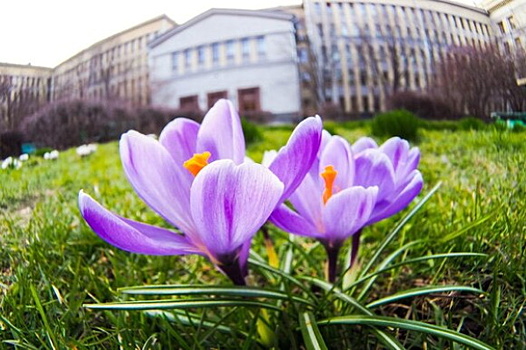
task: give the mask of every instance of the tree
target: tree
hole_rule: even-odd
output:
[[[43,104],[42,96],[40,96],[39,86],[35,86],[21,85],[21,83],[17,85],[12,76],[6,75],[0,75],[0,131],[14,130],[19,126],[23,118],[35,111],[40,106]]]
[[[522,52],[515,55],[504,54],[495,46],[491,45],[485,48],[473,47],[456,47],[450,50],[437,65],[434,88],[435,92],[447,100],[461,113],[468,114],[481,118],[488,118],[493,110],[505,111],[509,110],[516,111],[526,110],[526,92],[517,85],[517,76],[526,58]]]

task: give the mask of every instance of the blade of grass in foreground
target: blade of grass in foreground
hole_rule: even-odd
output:
[[[161,300],[139,301],[92,304],[84,304],[84,307],[92,309],[109,310],[147,310],[170,309],[204,308],[217,307],[259,307],[271,309],[279,311],[279,308],[274,305],[256,301],[247,301],[236,299],[232,300],[224,299],[219,300],[201,299],[196,300],[186,299],[176,300],[170,299],[168,300]]]
[[[309,281],[314,284],[321,288],[330,294],[334,294],[337,298],[349,304],[362,313],[369,316],[375,315],[368,309],[364,306],[358,301],[350,296],[342,292],[341,290],[330,283],[319,279],[307,276],[300,277],[305,280]],[[391,335],[373,326],[372,325],[371,330],[376,336],[388,349],[397,350],[403,350],[405,349],[399,341]]]
[[[415,321],[382,316],[371,316],[352,315],[348,316],[343,316],[326,319],[318,322],[318,325],[332,325],[336,324],[361,325],[398,328],[420,332],[443,338],[445,338],[478,350],[494,350],[496,349],[474,338],[455,331],[447,329],[434,325],[427,324],[422,322]]]
[[[318,328],[314,316],[311,312],[304,312],[299,315],[300,327],[305,345],[308,350],[326,350],[328,349]]]
[[[410,298],[416,296],[434,293],[439,293],[456,291],[461,292],[470,292],[478,294],[482,294],[485,293],[481,290],[476,288],[463,286],[445,285],[447,286],[429,286],[416,288],[397,293],[377,300],[366,305],[367,308],[373,308],[382,305],[387,304],[406,298]]]
[[[368,273],[370,269],[374,266],[381,255],[386,248],[392,241],[403,227],[421,208],[431,197],[440,187],[442,183],[439,182],[420,200],[410,212],[405,215],[402,219],[395,227],[385,238],[380,245],[373,256],[365,266],[362,270],[360,278]]]
[[[126,287],[119,290],[122,293],[136,295],[216,295],[255,298],[263,298],[287,300],[291,300],[311,306],[315,305],[305,299],[287,294],[282,292],[250,287],[223,287],[196,285],[150,285],[148,286],[142,286]]]

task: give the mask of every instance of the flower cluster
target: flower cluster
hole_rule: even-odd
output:
[[[22,165],[22,161],[19,159],[12,157],[7,157],[7,158],[3,160],[1,164],[1,168],[5,170],[6,169],[19,169]]]
[[[54,160],[58,159],[59,155],[59,151],[57,150],[52,150],[52,151],[44,153],[43,158],[47,160]],[[78,154],[78,150],[77,148],[77,152]]]
[[[363,138],[351,146],[341,137],[329,135],[323,128],[321,118],[317,116],[307,118],[296,127],[285,146],[278,151],[266,155],[263,166],[246,159],[244,138],[239,117],[233,105],[228,100],[220,100],[208,112],[201,125],[189,119],[178,118],[167,125],[157,140],[134,131],[127,132],[120,140],[121,161],[127,177],[137,193],[154,211],[180,231],[173,231],[124,218],[106,209],[84,192],[79,193],[79,206],[84,219],[101,238],[120,249],[136,253],[155,255],[174,255],[197,254],[206,257],[236,284],[245,284],[248,254],[252,239],[261,226],[268,220],[286,231],[320,240],[326,248],[329,256],[329,265],[334,265],[333,272],[329,271],[329,279],[334,280],[336,267],[334,261],[340,247],[347,238],[358,233],[363,227],[383,219],[403,209],[421,190],[422,178],[418,170],[419,151],[403,140],[394,138],[379,146],[371,139]]]
[[[93,153],[97,150],[97,144],[91,143],[92,144],[88,144],[82,145],[76,148],[76,152],[80,157],[84,157],[88,156]]]

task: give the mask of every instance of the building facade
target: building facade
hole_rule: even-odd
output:
[[[5,63],[0,63],[0,132],[13,129],[17,126],[20,116],[30,114],[51,100],[50,91],[52,72],[51,68],[42,67],[27,65],[21,65]]]
[[[503,52],[509,55],[515,56],[517,64],[517,83],[521,86],[526,86],[526,0],[486,0],[480,5],[487,10],[493,26],[497,42],[499,43]]]
[[[513,52],[526,50],[526,1],[522,0],[484,0],[481,5],[488,13],[498,42],[502,44],[502,49],[507,53],[512,54]]]
[[[289,117],[298,115],[301,110],[294,24],[292,15],[278,12],[222,9],[212,9],[167,32],[156,39],[150,44],[150,64],[152,96],[152,104],[158,106],[166,106],[183,110],[206,110],[220,98],[228,98],[237,106],[241,115],[254,115],[268,112],[276,116]]]
[[[442,58],[450,47],[468,45],[481,47],[489,44],[493,34],[489,17],[483,9],[463,5],[452,1],[433,0],[342,0],[338,1],[326,0],[304,0],[304,6],[308,36],[314,51],[319,71],[318,86],[326,102],[336,104],[344,113],[363,114],[385,110],[388,96],[401,90],[423,91],[428,85],[433,72],[433,64]]]
[[[52,90],[52,100],[63,100],[72,99],[117,100],[134,105],[148,105],[150,93],[148,79],[149,78],[147,44],[157,36],[175,26],[175,22],[163,15],[133,27],[96,43],[60,64],[53,69]]]

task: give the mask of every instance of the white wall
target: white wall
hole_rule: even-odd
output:
[[[190,21],[186,28],[181,28],[170,37],[150,49],[150,77],[152,85],[152,103],[158,106],[179,107],[179,98],[198,94],[200,109],[207,110],[207,93],[226,90],[229,98],[237,107],[237,89],[259,87],[260,95],[261,109],[275,114],[292,114],[300,112],[300,96],[296,49],[292,23],[289,19],[263,17],[255,15],[214,12],[209,16]],[[205,47],[205,65],[197,66],[196,55],[194,50],[194,61],[190,69],[185,69],[182,51],[188,48],[194,49],[201,45]],[[251,55],[250,60],[243,62],[239,40],[246,37],[251,38]],[[230,63],[225,61],[224,43],[228,40],[235,40],[235,61]],[[218,65],[212,66],[210,43],[219,42],[221,47],[220,51],[223,57]],[[265,58],[257,57],[255,37],[265,36]],[[172,55],[175,51],[179,52],[179,69],[176,73],[172,69]]]

